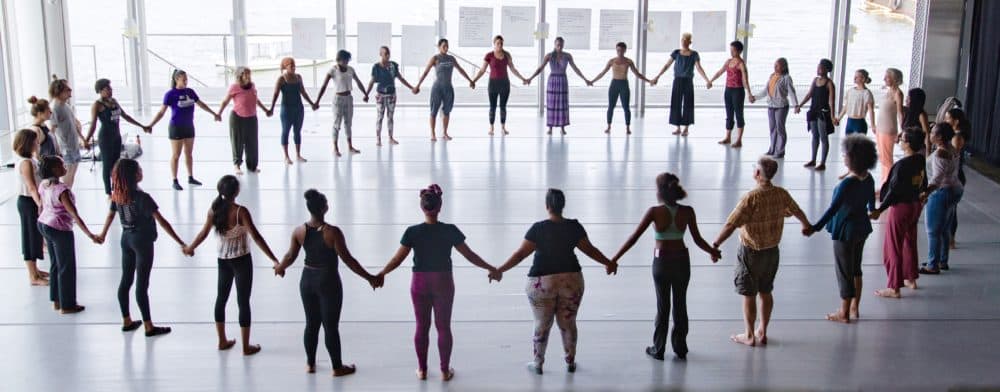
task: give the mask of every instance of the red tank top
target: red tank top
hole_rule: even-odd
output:
[[[726,69],[726,88],[744,88],[743,84],[742,71],[739,67],[727,66]]]
[[[507,71],[509,60],[509,56],[505,54],[503,60],[499,59],[495,56],[493,51],[491,51],[485,56],[484,61],[488,63],[490,67],[490,72],[489,79],[508,79],[508,75]]]

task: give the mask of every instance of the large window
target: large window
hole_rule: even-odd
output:
[[[292,56],[292,18],[323,18],[325,22],[326,48],[326,59],[296,59],[297,72],[302,76],[304,84],[314,96],[332,62],[337,50],[336,43],[336,2],[332,0],[326,1],[304,0],[286,0],[278,2],[267,0],[246,0],[246,7],[248,42],[248,58],[256,81],[268,87],[268,92],[280,73],[280,60],[284,57]]]
[[[172,70],[178,68],[186,71],[189,78],[189,86],[199,91],[203,99],[210,101],[219,99],[231,78],[226,67],[234,63],[234,52],[230,26],[232,15],[231,1],[173,0],[169,1],[145,1],[147,28],[147,44],[149,52],[149,77],[152,101],[156,105],[163,92],[169,88]]]
[[[832,0],[753,0],[750,9],[750,22],[754,27],[749,43],[747,67],[752,78],[751,84],[763,84],[772,72],[775,60],[780,57],[787,58],[790,74],[795,82],[800,98],[804,96],[815,73],[819,60],[830,56],[832,9]]]
[[[116,88],[116,94],[120,100],[130,100],[131,90],[125,87],[132,84],[126,53],[127,45],[123,34],[126,24],[126,3],[121,0],[89,0],[85,2],[75,1],[67,1],[72,49],[72,84],[76,95],[75,99],[77,103],[87,103],[94,94],[93,87],[96,80],[100,78],[108,78]]]
[[[884,8],[867,4],[866,2],[854,1],[851,9],[850,22],[856,30],[852,41],[848,40],[848,49],[845,84],[851,85],[854,72],[859,69],[867,69],[873,82],[869,87],[878,99],[885,92],[883,78],[886,69],[890,67],[900,69],[904,76],[904,87],[910,82],[906,79],[910,71],[914,24],[912,18],[903,14],[889,12]]]

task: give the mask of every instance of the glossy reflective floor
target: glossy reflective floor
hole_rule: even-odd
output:
[[[569,375],[560,365],[560,341],[552,338],[545,375],[530,375],[522,365],[531,358],[531,314],[523,291],[529,259],[499,283],[487,284],[486,274],[455,255],[457,294],[454,313],[456,379],[443,385],[436,370],[425,383],[415,380],[408,267],[393,273],[377,293],[344,268],[345,300],[341,328],[345,360],[358,365],[359,374],[334,380],[322,346],[316,375],[305,375],[301,336],[304,318],[298,293],[301,259],[283,280],[272,276],[268,260],[254,250],[253,340],[264,347],[254,358],[216,350],[212,314],[216,276],[213,235],[194,258],[185,258],[167,236],[161,233],[150,291],[154,321],[175,328],[172,334],[154,339],[120,331],[116,292],[120,272],[117,222],[105,246],[86,243],[78,232],[79,299],[88,309],[79,315],[61,316],[51,310],[46,289],[29,287],[20,261],[18,221],[14,204],[7,200],[0,209],[0,235],[7,261],[0,271],[0,340],[0,376],[9,391],[75,390],[240,391],[307,390],[628,390],[803,390],[940,390],[953,386],[999,386],[997,331],[1000,327],[1000,233],[1000,187],[969,170],[969,184],[959,210],[959,249],[953,252],[950,273],[920,279],[921,288],[896,301],[877,298],[870,293],[886,283],[881,260],[882,229],[877,225],[865,248],[862,318],[858,324],[842,325],[822,320],[838,301],[829,235],[802,238],[789,220],[776,285],[776,307],[768,347],[749,348],[731,343],[727,337],[742,327],[740,301],[731,282],[737,239],[727,242],[719,265],[692,246],[692,279],[689,291],[690,353],[687,362],[650,360],[641,350],[651,341],[655,301],[650,273],[652,234],[648,233],[624,259],[618,276],[606,277],[598,264],[584,260],[587,290],[580,314],[579,370]],[[548,187],[567,191],[566,216],[581,219],[594,245],[612,255],[655,199],[653,177],[664,170],[678,173],[698,214],[702,232],[711,242],[740,195],[752,187],[753,163],[767,147],[765,111],[751,110],[743,149],[720,148],[721,109],[698,109],[698,123],[687,138],[670,136],[663,109],[634,121],[634,135],[625,138],[620,111],[611,137],[603,135],[604,110],[575,110],[568,136],[548,136],[534,109],[511,110],[508,136],[486,136],[486,108],[461,108],[452,115],[452,141],[430,143],[425,109],[401,108],[396,115],[398,146],[375,148],[373,108],[358,107],[354,140],[363,153],[335,159],[330,155],[329,108],[306,116],[304,153],[310,162],[285,167],[278,147],[278,118],[261,119],[262,174],[244,176],[241,202],[247,205],[275,253],[284,254],[292,227],[307,219],[302,194],[308,187],[324,191],[333,203],[329,220],[344,229],[350,249],[369,271],[377,271],[393,255],[405,226],[422,221],[416,191],[433,182],[445,190],[444,221],[458,224],[468,237],[468,244],[493,265],[502,263],[516,247],[532,222],[545,218],[543,195]],[[232,171],[226,127],[199,113],[195,175],[207,184],[179,192],[170,189],[166,126],[143,138],[144,189],[152,195],[183,238],[190,240],[199,227],[215,194],[214,181]],[[833,138],[829,171],[819,174],[801,168],[810,153],[802,116],[791,116],[788,154],[774,182],[788,189],[812,219],[817,219],[829,202],[842,168],[837,137]],[[97,172],[81,170],[76,191],[79,208],[92,228],[102,223],[106,208]],[[436,369],[437,351],[431,347],[431,368]],[[926,249],[926,236],[921,225],[920,250]],[[234,299],[227,314],[235,321]]]

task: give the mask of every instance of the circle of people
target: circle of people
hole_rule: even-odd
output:
[[[304,340],[308,371],[314,373],[320,326],[335,376],[353,374],[357,368],[342,361],[338,325],[344,294],[338,270],[338,259],[375,289],[383,286],[385,277],[413,253],[412,295],[416,324],[414,343],[418,361],[417,378],[427,379],[429,334],[432,318],[437,331],[441,378],[452,379],[450,318],[455,293],[451,257],[452,248],[477,267],[487,270],[491,283],[533,254],[526,292],[534,316],[533,355],[527,370],[541,375],[552,323],[558,323],[568,372],[576,371],[577,315],[584,289],[577,249],[615,275],[619,261],[651,225],[656,233],[652,273],[658,304],[652,344],[644,352],[663,361],[668,335],[676,358],[686,359],[688,324],[686,292],[690,277],[690,256],[684,242],[685,232],[716,263],[722,256],[719,246],[740,228],[734,288],[743,299],[744,329],[729,339],[748,346],[766,345],[784,218],[795,216],[807,236],[825,229],[831,235],[840,301],[827,320],[849,324],[858,318],[862,286],[861,254],[874,220],[885,214],[883,257],[888,284],[873,293],[880,298],[901,299],[903,286],[916,290],[919,274],[935,275],[949,269],[949,253],[957,227],[956,210],[965,182],[961,159],[970,124],[959,107],[947,111],[942,122],[929,124],[923,108],[926,97],[921,89],[909,89],[904,106],[901,71],[891,68],[885,71],[886,94],[876,115],[867,70],[857,70],[843,110],[835,115],[831,61],[821,60],[807,96],[798,102],[785,58],[778,58],[765,89],[754,95],[750,89],[740,41],[731,42],[731,57],[711,79],[704,74],[688,33],[658,75],[650,80],[638,72],[620,42],[617,54],[593,80],[585,79],[557,37],[554,50],[528,79],[520,76],[499,35],[477,76],[470,78],[448,51],[448,41],[442,39],[416,86],[408,84],[384,46],[366,89],[348,64],[351,55],[342,50],[314,102],[305,91],[292,59],[284,59],[270,107],[259,100],[248,69],[242,68],[217,113],[197,98],[183,71],[175,71],[161,109],[149,125],[141,125],[117,105],[108,79],[98,80],[94,89],[101,97],[92,105],[90,128],[86,135],[67,102],[73,93],[67,80],[54,78],[48,91],[52,101],[30,98],[33,126],[16,132],[13,144],[21,187],[17,203],[21,224],[22,251],[31,285],[48,286],[54,309],[65,315],[85,310],[76,297],[74,224],[93,242],[103,244],[116,217],[121,225],[122,274],[118,292],[123,332],[143,329],[147,338],[169,333],[171,328],[153,324],[148,294],[158,225],[190,257],[213,230],[218,237],[218,290],[214,313],[220,351],[237,345],[225,332],[225,305],[235,282],[243,354],[252,356],[262,348],[250,343],[251,238],[272,262],[275,274],[282,277],[304,249],[300,293],[306,317]],[[548,128],[568,126],[567,64],[590,85],[611,70],[614,78],[609,89],[608,133],[615,102],[620,99],[629,125],[627,71],[653,84],[676,61],[670,120],[681,136],[693,122],[692,70],[696,68],[708,84],[726,73],[726,137],[718,143],[741,147],[744,93],[767,98],[772,146],[752,169],[757,186],[742,197],[711,245],[700,235],[694,208],[679,203],[687,196],[676,174],[662,173],[655,180],[658,204],[649,208],[634,232],[611,259],[591,244],[580,221],[563,217],[565,195],[553,188],[544,196],[548,217],[532,225],[518,249],[500,266],[489,265],[467,245],[460,228],[437,220],[443,204],[443,189],[433,184],[418,194],[425,222],[406,228],[395,255],[379,273],[371,274],[351,255],[342,230],[324,220],[330,207],[324,194],[312,189],[304,193],[310,220],[292,230],[290,248],[279,261],[257,229],[250,210],[237,202],[241,183],[233,174],[222,177],[204,225],[191,243],[183,242],[160,212],[154,199],[139,187],[143,173],[137,160],[122,158],[121,118],[149,132],[170,107],[173,187],[182,189],[176,178],[179,154],[184,151],[190,185],[201,185],[192,174],[193,117],[196,104],[221,122],[221,111],[233,100],[230,128],[236,172],[240,175],[244,152],[248,170],[257,172],[257,107],[270,115],[281,94],[282,143],[288,165],[287,138],[292,130],[298,162],[304,99],[315,110],[331,79],[335,87],[334,147],[343,124],[351,153],[352,81],[368,96],[376,83],[379,139],[385,114],[392,145],[396,78],[416,93],[432,67],[437,75],[430,97],[432,141],[436,114],[443,109],[444,138],[454,98],[450,72],[456,68],[473,86],[489,67],[491,135],[498,98],[504,135],[509,84],[507,68],[527,83],[550,66],[547,101]],[[785,120],[790,110],[797,112],[812,99],[806,118],[812,135],[812,159],[805,167],[823,171],[828,151],[828,136],[847,115],[842,151],[847,170],[833,194],[831,204],[819,220],[811,223],[786,190],[772,183],[785,147]],[[112,202],[101,231],[91,231],[75,207],[72,186],[83,148],[91,148],[96,123],[105,190]],[[918,267],[917,224],[924,210],[930,251],[924,267]],[[130,316],[129,294],[133,285],[142,320]],[[45,245],[52,264],[48,273],[37,268]],[[882,166],[879,192],[870,171],[880,162]],[[877,143],[866,137],[868,114]],[[903,159],[893,162],[894,145],[902,149]],[[730,137],[734,125],[739,129],[734,142]],[[821,161],[816,162],[817,148],[822,145]]]

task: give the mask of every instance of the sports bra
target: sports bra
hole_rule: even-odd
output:
[[[670,213],[670,223],[665,231],[655,231],[655,239],[660,241],[677,240],[682,240],[684,236],[685,230],[676,228],[676,219],[678,206],[674,206],[664,205]]]

